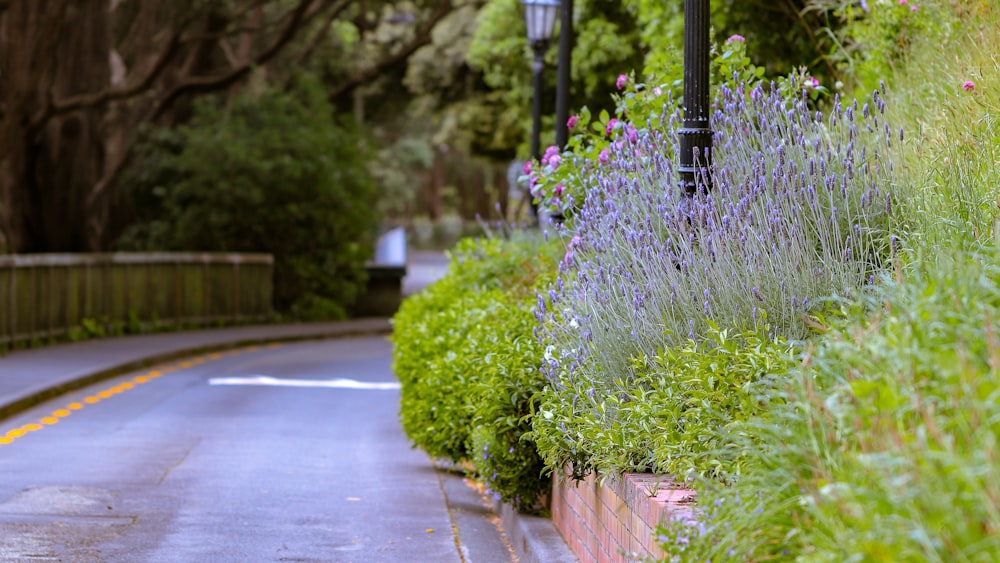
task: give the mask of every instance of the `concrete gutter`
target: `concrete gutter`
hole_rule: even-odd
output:
[[[510,537],[511,543],[519,559],[519,563],[580,563],[571,551],[563,538],[549,518],[521,514],[508,504],[498,501],[494,501],[494,509],[501,518],[505,530]]]

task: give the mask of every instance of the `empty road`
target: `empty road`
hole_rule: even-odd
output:
[[[511,562],[511,552],[484,500],[455,473],[439,470],[422,451],[411,449],[398,424],[399,389],[390,368],[391,345],[384,336],[255,347],[181,360],[120,377],[49,402],[0,423],[0,561],[252,562],[256,561],[435,562]]]

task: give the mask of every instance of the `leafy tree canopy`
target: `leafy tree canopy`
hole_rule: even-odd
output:
[[[267,89],[259,97],[241,96],[225,107],[209,103],[199,104],[192,123],[172,130],[162,129],[150,131],[145,160],[130,177],[129,185],[139,206],[138,212],[147,219],[133,227],[121,242],[124,248],[145,249],[240,251],[269,252],[275,255],[275,306],[302,316],[342,316],[354,298],[364,278],[363,264],[371,252],[370,238],[377,218],[370,203],[375,197],[374,185],[365,165],[367,156],[359,131],[349,123],[336,119],[317,82],[303,79],[288,93]]]

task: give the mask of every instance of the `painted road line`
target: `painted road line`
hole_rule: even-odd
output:
[[[286,379],[263,375],[250,375],[246,376],[219,377],[209,379],[209,385],[216,385],[271,386],[315,388],[336,388],[370,390],[396,390],[401,388],[401,384],[397,382],[366,382],[343,378],[338,378],[326,380],[298,379]]]
[[[89,405],[93,405],[161,377],[166,374],[186,370],[209,362],[236,355],[261,349],[259,346],[249,346],[238,349],[188,358],[161,367],[136,376],[129,381],[125,381],[87,396],[82,399],[68,404],[63,408],[55,410],[51,415],[41,418],[38,422],[26,424],[20,427],[6,431],[0,430],[0,446],[11,444],[16,440],[25,436],[31,432],[55,425],[62,419],[68,417],[74,412],[83,409]],[[266,347],[272,349],[281,347],[281,343],[274,343]]]

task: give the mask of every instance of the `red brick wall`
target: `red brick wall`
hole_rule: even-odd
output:
[[[613,479],[608,478],[602,486],[593,474],[583,481],[575,482],[564,474],[554,478],[552,505],[553,522],[581,562],[627,562],[649,557],[660,558],[663,554],[654,538],[656,526],[665,518],[691,517],[694,491],[685,488],[667,477],[643,474],[627,474]]]

